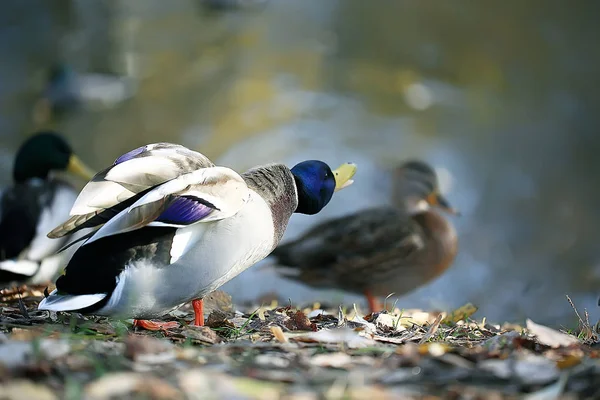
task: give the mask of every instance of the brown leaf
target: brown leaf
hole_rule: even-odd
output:
[[[232,322],[227,319],[227,314],[220,310],[215,310],[211,312],[205,324],[207,326],[211,328],[221,328],[225,327],[230,328],[235,328],[235,326]]]
[[[317,328],[316,324],[310,322],[310,321],[303,311],[298,310],[296,311],[288,311],[287,314],[290,318],[285,323],[286,327],[291,330],[296,330],[311,331],[316,332]]]
[[[215,331],[210,328],[206,326],[184,326],[182,331],[180,335],[184,337],[210,344],[214,344],[222,342],[222,340]]]
[[[556,362],[556,366],[560,369],[564,369],[571,368],[575,366],[580,364],[583,358],[581,354],[570,354],[560,359]]]
[[[563,346],[569,346],[577,344],[580,344],[579,340],[574,336],[563,333],[556,330],[543,325],[537,324],[531,320],[527,318],[527,328],[532,334],[536,336],[537,340],[541,343],[548,346],[555,348]]]
[[[175,359],[175,352],[172,345],[168,342],[162,341],[153,337],[131,334],[125,340],[125,357],[135,361],[151,364],[158,364],[168,362]]]
[[[217,310],[225,312],[233,312],[232,297],[228,294],[221,290],[216,290],[203,298],[204,308],[205,312],[210,313]]]
[[[11,332],[10,338],[13,340],[24,341],[30,341],[41,336],[44,332],[43,329],[37,327],[35,328],[26,329],[20,328],[13,328]]]
[[[461,320],[465,320],[475,313],[479,309],[471,303],[468,303],[451,312],[441,321],[444,324],[450,324],[455,323]]]
[[[429,343],[419,344],[418,348],[419,354],[424,355],[428,354],[433,356],[438,357],[449,352],[452,348],[448,344],[437,342]]]
[[[167,400],[175,400],[184,398],[183,394],[173,386],[164,380],[158,378],[152,377],[139,382],[135,387],[135,391],[144,397],[146,396],[151,399],[156,400],[164,399]]]

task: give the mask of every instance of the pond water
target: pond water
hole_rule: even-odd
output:
[[[564,296],[568,294],[597,320],[600,271],[597,242],[599,221],[597,172],[600,168],[598,126],[598,29],[594,20],[600,9],[600,2],[578,2],[576,6],[556,1],[505,2],[485,5],[475,2],[412,2],[308,0],[280,2],[246,1],[241,9],[208,10],[203,1],[80,1],[7,0],[0,15],[0,130],[0,184],[9,184],[12,156],[21,141],[36,128],[52,127],[67,136],[78,154],[92,167],[101,169],[121,154],[146,142],[171,141],[197,149],[219,163],[240,171],[263,162],[282,161],[289,165],[306,158],[319,158],[333,165],[351,160],[360,166],[353,187],[337,194],[328,207],[317,216],[294,216],[283,240],[290,239],[321,220],[389,201],[387,169],[406,158],[424,158],[438,168],[447,197],[464,215],[453,219],[460,236],[460,253],[450,270],[430,284],[400,299],[399,307],[455,307],[471,301],[491,320],[533,318],[539,322],[572,324],[575,318]],[[85,107],[50,120],[33,117],[46,70],[55,63],[67,63],[77,72],[119,75],[120,82],[133,82],[126,96],[88,76]],[[363,299],[333,291],[318,292],[276,277],[266,260],[223,286],[239,302],[272,291],[295,302],[326,298],[350,302]]]

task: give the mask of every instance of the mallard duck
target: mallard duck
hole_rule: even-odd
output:
[[[84,240],[66,267],[65,272],[56,282],[56,288],[39,305],[39,310],[68,311],[134,319],[134,326],[155,330],[177,326],[177,322],[160,322],[147,320],[160,317],[183,304],[192,301],[195,316],[194,325],[204,325],[202,298],[269,254],[279,242],[293,213],[315,214],[328,204],[334,192],[351,184],[356,167],[352,164],[345,164],[333,172],[324,162],[314,160],[301,162],[290,169],[281,163],[257,167],[240,174],[226,167],[216,166],[204,155],[176,144],[156,143],[137,148],[119,157],[112,165],[96,175],[82,190],[71,211],[72,217],[49,233],[49,237],[61,237],[83,228],[96,228]]]
[[[21,145],[14,160],[13,175],[14,184],[3,191],[0,201],[0,285],[6,285],[12,282],[39,283],[50,281],[58,275],[62,257],[53,255],[63,245],[64,240],[60,241],[48,239],[46,233],[69,216],[69,211],[78,195],[73,187],[65,181],[52,176],[53,171],[67,171],[89,180],[94,174],[73,153],[68,143],[56,133],[47,131],[38,133],[32,136]]]
[[[46,83],[40,97],[36,102],[33,109],[33,120],[40,125],[51,121],[55,118],[60,118],[70,113],[94,106],[111,107],[129,99],[135,95],[138,87],[138,81],[131,77],[110,74],[90,73],[79,73],[70,66],[65,64],[56,64],[49,69]]]
[[[278,247],[272,254],[276,263],[275,267],[283,276],[316,288],[337,288],[353,293],[366,295],[371,313],[381,308],[374,296],[400,295],[405,294],[423,285],[443,273],[452,263],[457,252],[458,244],[457,234],[452,224],[431,207],[436,207],[452,214],[459,214],[440,193],[436,173],[429,165],[421,161],[409,161],[397,168],[394,186],[394,202],[398,207],[381,207],[369,209],[318,224],[297,239]]]

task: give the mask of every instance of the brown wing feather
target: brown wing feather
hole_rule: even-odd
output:
[[[82,215],[76,215],[71,217],[66,221],[52,230],[52,231],[47,234],[47,237],[52,238],[59,238],[75,232],[80,229],[83,224],[98,215],[99,213],[98,211]]]
[[[389,269],[386,265],[392,262],[396,267],[399,260],[410,263],[411,259],[423,248],[425,243],[421,227],[406,214],[394,208],[377,208],[363,211],[319,224],[293,242],[280,246],[273,253],[281,265],[295,269],[298,275],[288,274],[289,277],[317,287],[339,287],[344,289],[358,291],[377,275],[386,275]]]

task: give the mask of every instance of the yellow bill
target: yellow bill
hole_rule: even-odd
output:
[[[356,172],[357,168],[356,164],[350,163],[345,163],[333,171],[335,178],[336,183],[335,192],[349,186],[354,182],[351,178],[353,177]]]
[[[87,181],[91,180],[95,176],[95,172],[85,165],[75,154],[70,156],[69,161],[67,168],[67,171],[81,177]]]

